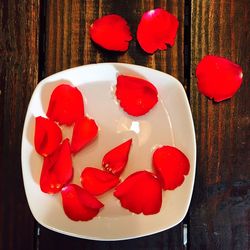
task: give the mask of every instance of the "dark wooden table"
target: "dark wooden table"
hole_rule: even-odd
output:
[[[183,249],[183,226],[187,224],[188,234],[187,249],[238,249],[243,250],[250,249],[250,129],[250,96],[249,87],[250,75],[249,71],[250,59],[250,0],[244,0],[143,0],[90,0],[86,1],[74,0],[43,1],[39,0],[0,0],[0,198],[0,250],[62,249]],[[25,114],[32,92],[40,80],[49,75],[70,67],[92,63],[111,61],[131,63],[151,67],[173,75],[183,83],[190,101],[196,130],[198,156],[195,186],[191,204],[188,214],[183,222],[169,230],[150,236],[133,240],[116,242],[99,242],[79,239],[58,234],[39,225],[32,216],[27,203],[23,186],[20,158],[21,136]],[[132,34],[136,32],[137,25],[143,12],[156,7],[167,9],[178,17],[180,24],[175,46],[167,51],[159,51],[153,55],[146,55],[139,47],[134,38],[127,53],[121,54],[102,51],[90,41],[88,27],[95,19],[105,14],[116,13],[125,17],[131,26]],[[244,82],[236,95],[229,100],[216,104],[198,93],[195,75],[196,65],[205,54],[214,54],[226,57],[241,65],[244,72]]]

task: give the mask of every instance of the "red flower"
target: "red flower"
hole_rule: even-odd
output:
[[[158,9],[151,10],[144,13],[138,26],[137,33],[137,39],[142,49],[148,53],[153,53],[157,50],[163,50],[167,49],[166,43],[167,44],[173,47],[175,39],[177,32],[179,23],[176,17],[171,14],[163,9],[157,8]]]
[[[120,181],[118,177],[110,173],[96,168],[90,167],[85,167],[81,174],[81,183],[84,189],[85,189],[90,193],[94,195],[100,195],[111,189],[117,185]]]
[[[59,122],[59,124],[71,125],[84,115],[84,107],[82,95],[80,91],[77,88],[67,84],[61,84],[55,88],[51,95],[48,109],[47,114],[48,117],[55,121]]]
[[[75,221],[86,221],[90,220],[98,214],[100,209],[104,206],[101,202],[92,195],[85,190],[78,186],[74,184],[69,184],[63,188],[61,192],[62,198],[63,208],[65,212],[66,215],[71,219]]]
[[[217,102],[219,102],[232,97],[237,91],[240,87],[242,82],[243,75],[242,70],[240,66],[222,57],[208,55],[203,58],[199,63],[196,70],[196,74],[198,81],[198,88],[201,93]]]
[[[130,149],[132,143],[132,139],[129,140],[119,145],[111,150],[107,153],[105,155],[103,158],[102,165],[104,168],[106,170],[110,172],[115,175],[120,175],[123,171],[127,163]]]
[[[35,148],[38,153],[43,156],[46,156],[52,153],[56,150],[60,143],[62,139],[62,134],[61,130],[56,123],[49,119],[38,116],[40,117],[36,117],[35,132],[34,140]]]
[[[98,19],[91,25],[90,30],[90,36],[93,41],[102,47],[108,50],[119,51],[126,51],[128,48],[129,42],[132,38],[130,32],[130,30],[125,19],[118,15],[113,14],[111,15],[107,15],[102,17]]]
[[[156,169],[156,174],[159,178],[161,182],[163,190],[172,190],[181,185],[184,181],[184,175],[187,175],[189,172],[190,166],[188,158],[178,149],[174,147],[170,146],[163,146],[157,149],[156,149],[153,155],[153,164],[155,171]]]
[[[150,111],[158,101],[158,92],[156,88],[153,84],[146,80],[135,77],[129,76],[120,75],[117,77],[116,94],[117,99],[120,101],[120,106],[129,114],[135,116],[140,116],[145,114]]]
[[[71,144],[71,151],[74,153],[78,152],[95,138],[98,132],[98,128],[94,120],[89,118],[85,116],[76,121],[75,125],[74,126],[72,139]]]
[[[129,176],[119,185],[117,187],[113,195],[120,200],[121,206],[137,214],[142,213],[146,215],[155,214],[159,212],[161,207],[162,201],[162,191],[161,186],[157,178],[151,173],[147,171],[138,171]]]
[[[72,179],[73,171],[71,156],[69,141],[68,139],[65,139],[56,151],[52,154],[45,158],[44,159],[43,165],[40,178],[40,187],[43,192],[53,194],[59,192],[62,188],[65,185]]]

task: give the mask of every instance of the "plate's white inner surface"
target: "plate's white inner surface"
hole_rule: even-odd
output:
[[[152,162],[152,150],[158,145],[168,144],[173,145],[174,140],[169,118],[166,108],[161,101],[146,115],[139,117],[134,117],[129,115],[122,110],[116,100],[113,86],[114,82],[96,82],[79,86],[78,87],[84,95],[85,99],[86,114],[90,117],[94,118],[98,125],[99,131],[97,139],[92,143],[73,157],[73,163],[75,171],[74,182],[79,184],[79,177],[82,171],[85,166],[93,166],[101,169],[102,157],[111,149],[132,137],[133,141],[129,156],[129,160],[125,170],[121,175],[121,179],[125,178],[130,174],[139,170],[147,170],[152,171],[151,160]],[[111,191],[99,198],[105,203],[104,209],[100,212],[99,216],[112,217],[127,215],[128,211],[121,207],[118,200],[114,198]],[[160,123],[158,117],[163,117]],[[68,134],[72,132],[67,129]]]
[[[51,76],[38,85],[30,103],[25,122],[22,149],[22,163],[25,188],[28,200],[32,213],[41,224],[57,231],[85,238],[100,239],[120,239],[131,238],[163,230],[177,224],[185,214],[189,204],[193,186],[195,154],[192,150],[194,138],[189,111],[183,90],[176,84],[176,80],[163,73],[140,67],[115,64],[104,64],[103,67],[95,65],[77,68]],[[99,127],[98,138],[73,157],[74,174],[73,183],[80,184],[80,175],[85,166],[91,166],[101,168],[102,157],[112,148],[131,138],[133,142],[130,152],[128,164],[121,176],[122,180],[135,171],[142,170],[152,171],[152,153],[158,145],[174,145],[181,149],[189,158],[191,165],[191,170],[182,186],[173,191],[164,192],[161,212],[153,216],[135,215],[121,207],[119,201],[112,194],[112,190],[103,195],[98,197],[105,205],[96,218],[88,222],[74,222],[67,218],[63,211],[60,194],[51,196],[40,191],[39,182],[42,159],[34,150],[33,144],[34,128],[34,117],[40,115],[45,116],[50,96],[54,88],[63,81],[67,81],[78,87],[84,96],[85,114],[94,119]],[[159,93],[159,102],[146,115],[138,117],[131,116],[122,110],[115,98],[115,87],[117,74],[126,74],[141,77],[154,83]],[[62,126],[63,136],[71,138],[72,128]]]

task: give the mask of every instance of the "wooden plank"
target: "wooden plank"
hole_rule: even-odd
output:
[[[250,4],[248,0],[239,1],[235,0],[216,0],[198,1],[192,0],[192,8],[191,79],[191,104],[196,127],[198,151],[196,182],[190,214],[190,249],[249,249],[250,197],[250,174],[249,170],[250,162],[249,153],[250,149],[249,138],[249,120],[250,94],[248,84],[250,80],[249,68],[250,56],[250,38],[249,34],[250,12]],[[225,57],[241,65],[244,72],[244,82],[237,94],[229,100],[216,104],[198,93],[196,84],[195,71],[197,63],[207,54],[213,54]]]
[[[38,33],[39,11],[39,0],[34,0],[20,1],[10,0],[8,1],[0,1],[0,100],[0,195],[1,199],[0,206],[0,249],[25,249],[29,250],[34,248],[34,238],[33,234],[34,228],[34,220],[28,207],[23,186],[22,177],[20,156],[21,140],[23,124],[27,106],[38,79]]]
[[[46,38],[45,63],[44,67],[46,76],[67,68],[91,63],[115,61],[143,65],[161,70],[177,77],[184,83],[184,57],[183,53],[184,39],[184,3],[177,3],[177,1],[166,1],[162,0],[154,1],[111,1],[107,0],[85,1],[65,1],[49,1],[46,10]],[[176,15],[180,22],[180,27],[176,44],[171,50],[158,52],[153,55],[147,55],[140,49],[135,39],[131,43],[128,52],[124,53],[113,53],[102,50],[93,44],[90,39],[88,30],[91,23],[97,18],[104,15],[114,13],[119,14],[128,20],[134,38],[135,36],[138,23],[143,12],[154,8],[161,7],[168,10]],[[73,249],[128,249],[182,249],[182,223],[174,228],[154,236],[129,241],[117,242],[98,242],[76,239],[55,233],[42,227],[40,228],[39,245],[39,249],[52,249],[66,247]]]
[[[168,1],[158,0],[154,5],[154,1],[105,1],[101,0],[91,1],[80,1],[75,0],[71,1],[54,1],[49,3],[47,7],[46,30],[46,47],[45,76],[70,67],[99,62],[105,62],[114,61],[131,63],[148,66],[171,74],[176,77],[182,82],[184,82],[184,56],[183,52],[184,34],[184,4],[179,4],[175,1]],[[111,53],[101,49],[93,44],[90,39],[88,30],[92,22],[99,17],[107,14],[114,13],[122,15],[129,23],[133,37],[135,38],[136,31],[140,18],[144,12],[155,7],[161,7],[168,10],[177,16],[180,22],[180,26],[175,46],[167,51],[159,51],[153,55],[149,55],[143,52],[134,38],[130,45],[129,51],[125,53]]]
[[[114,250],[118,249],[125,250],[129,249],[134,250],[161,250],[170,249],[176,250],[183,249],[182,242],[182,237],[180,231],[180,227],[176,226],[174,228],[164,232],[149,236],[136,239],[120,241],[96,241],[73,238],[69,236],[65,236],[61,234],[55,233],[42,227],[41,228],[40,238],[39,243],[39,249],[53,250],[62,247],[70,247],[70,249],[84,249],[88,250],[89,249]]]

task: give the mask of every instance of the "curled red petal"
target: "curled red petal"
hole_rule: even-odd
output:
[[[121,75],[120,74],[117,78],[116,92],[116,96],[119,101],[121,107],[129,114],[135,116],[140,116],[145,114],[151,110],[155,105],[158,101],[158,92],[155,86],[150,82],[136,77]]]
[[[132,143],[132,139],[129,139],[129,140],[117,146],[104,155],[102,162],[102,165],[106,171],[110,172],[115,175],[117,175],[119,176],[124,170],[128,160],[128,156],[130,151],[130,148]]]
[[[94,21],[90,28],[90,36],[92,40],[100,46],[108,50],[119,51],[124,51],[128,50],[129,42],[132,38],[131,36],[129,27],[125,19],[120,16],[115,14],[110,14],[112,15],[107,15],[100,18]]]
[[[196,75],[198,82],[198,88],[201,93],[217,102],[219,102],[232,97],[237,91],[240,87],[242,83],[243,75],[242,68],[238,65],[225,58],[211,55],[207,55],[198,63],[196,71]]]
[[[155,171],[156,169],[156,174],[159,178],[161,182],[163,190],[172,190],[176,188],[181,185],[184,181],[184,175],[188,175],[190,168],[190,164],[188,159],[183,152],[176,148],[171,146],[163,146],[161,147],[156,149],[154,153],[153,154],[153,164]]]
[[[97,199],[87,191],[75,184],[69,184],[63,188],[61,192],[63,207],[65,214],[71,219],[75,221],[86,221],[90,220],[96,216],[99,212],[99,211],[104,205]]]
[[[61,130],[58,125],[51,120],[40,116],[36,117],[34,142],[36,151],[41,155],[43,156],[47,156],[55,151],[59,145],[62,139],[62,134]]]
[[[75,87],[72,86],[68,84],[61,84],[54,89],[51,95],[48,108],[47,115],[47,116],[53,120],[58,122],[60,124],[70,125],[77,121],[79,119],[84,115],[84,107],[82,95],[80,91]]]
[[[94,140],[94,139],[97,135],[98,131],[98,127],[94,120],[89,118],[85,116],[76,121],[75,125],[74,125],[72,138],[71,143],[71,150],[74,154],[75,153],[79,151],[83,148],[89,143]]]
[[[81,174],[81,183],[84,189],[85,189],[90,193],[94,195],[100,195],[111,189],[117,185],[120,181],[118,177],[106,171],[91,167],[85,167]]]
[[[46,193],[53,194],[59,192],[65,184],[66,185],[72,179],[73,173],[72,161],[71,156],[69,140],[65,139],[55,152],[48,156],[44,158],[40,179],[40,187],[42,191]]]
[[[138,26],[137,33],[137,39],[140,45],[145,52],[149,53],[153,53],[157,50],[163,50],[167,49],[166,43],[171,46],[174,45],[179,23],[176,17],[170,13],[163,9],[157,8],[158,9],[151,10],[144,13]]]
[[[134,173],[129,176],[120,184],[116,188],[116,189],[113,195],[119,199],[122,206],[132,212],[138,214],[142,213],[146,215],[155,214],[159,212],[161,207],[162,201],[162,191],[160,183],[156,176],[151,173],[147,171],[139,171]]]

